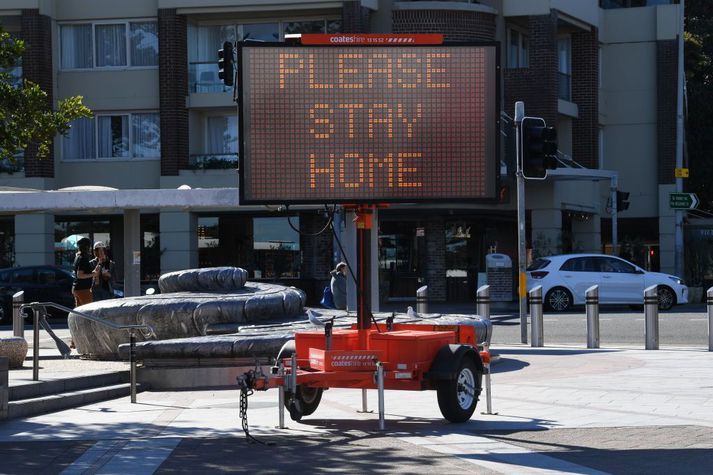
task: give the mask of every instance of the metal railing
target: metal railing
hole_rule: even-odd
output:
[[[33,381],[39,381],[39,330],[40,324],[47,331],[57,344],[58,348],[66,359],[69,355],[69,347],[54,334],[46,319],[48,307],[67,312],[116,330],[125,330],[129,332],[130,340],[130,350],[129,357],[131,402],[136,404],[136,361],[135,346],[136,331],[141,331],[144,338],[151,338],[156,336],[154,329],[150,325],[142,324],[119,324],[103,319],[51,302],[32,302],[32,303],[20,305],[20,312],[24,312],[24,308],[31,309],[33,314]]]

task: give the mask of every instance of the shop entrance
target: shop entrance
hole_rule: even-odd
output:
[[[379,226],[379,290],[381,302],[415,300],[416,291],[425,281],[425,227],[420,221],[382,221]]]
[[[473,299],[478,285],[478,273],[485,270],[481,268],[481,256],[484,255],[482,238],[483,234],[469,220],[455,220],[446,222],[445,230],[446,250],[446,272],[447,298],[449,302],[465,302]]]

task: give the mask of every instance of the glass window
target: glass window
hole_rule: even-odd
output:
[[[0,272],[0,283],[9,283],[10,281],[11,271],[3,271],[5,272]]]
[[[571,38],[570,36],[558,38],[558,65],[559,87],[559,98],[567,101],[571,100]]]
[[[325,33],[325,20],[319,20],[317,21],[298,21],[286,22],[283,24],[284,34],[311,33]]]
[[[507,33],[507,67],[512,69],[517,68],[527,68],[529,65],[529,40],[526,34],[513,28],[508,28]]]
[[[92,56],[92,24],[83,24],[81,25],[61,25],[60,29],[61,43],[61,63],[63,69],[89,68],[93,67]]]
[[[13,266],[15,261],[15,234],[14,217],[11,216],[7,217],[0,217],[0,268],[3,268]]]
[[[160,157],[160,134],[159,113],[138,113],[131,116],[132,130],[132,149],[134,157]]]
[[[131,62],[132,66],[154,66],[158,65],[158,27],[156,22],[142,22],[138,23],[130,23]]]
[[[592,258],[588,257],[582,257],[570,259],[563,264],[560,270],[564,271],[585,272],[596,272],[597,270],[596,262]]]
[[[546,259],[542,258],[537,258],[527,267],[527,271],[533,271],[541,269],[549,265],[550,261]],[[565,265],[567,264],[566,262]]]
[[[128,116],[124,115],[116,115],[114,116],[101,116],[97,117],[98,136],[98,145],[99,157],[107,158],[110,157],[129,157],[129,141]]]
[[[209,117],[207,123],[207,150],[209,154],[234,154],[238,152],[237,122],[237,118],[234,114],[227,116],[221,116]]]
[[[34,269],[18,269],[13,271],[13,277],[12,275],[13,284],[29,283],[30,284],[34,283]]]
[[[95,27],[96,45],[96,66],[100,67],[123,66],[127,65],[126,24],[102,24]]]
[[[279,27],[277,23],[260,23],[256,24],[250,24],[242,25],[242,39],[259,40],[259,41],[274,42],[279,41]]]
[[[76,159],[85,159],[96,158],[95,145],[94,120],[90,118],[81,118],[72,122],[71,126],[66,136],[62,137],[63,159],[67,160]]]
[[[291,217],[289,223],[287,218],[253,218],[253,247],[255,258],[254,277],[266,279],[295,278],[300,277],[300,234],[294,229],[299,229],[299,217]]]
[[[37,269],[37,283],[41,285],[50,285],[56,283],[57,277],[56,273],[54,269]]]

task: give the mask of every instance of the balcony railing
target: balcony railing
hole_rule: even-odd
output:
[[[204,93],[227,92],[232,91],[232,87],[226,87],[218,77],[218,69],[217,60],[210,62],[195,62],[189,63],[189,93]]]
[[[196,170],[223,169],[238,169],[238,154],[202,154],[200,155],[191,155],[189,158],[189,169]]]

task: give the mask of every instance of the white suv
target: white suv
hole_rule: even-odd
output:
[[[671,275],[654,272],[648,272],[625,260],[614,256],[599,254],[571,254],[551,256],[535,259],[527,270],[527,291],[541,284],[544,304],[547,309],[560,312],[569,310],[574,305],[585,304],[585,290],[594,285],[599,285],[599,304],[618,304],[643,305],[643,289],[653,285],[658,285],[659,310],[668,310],[676,304],[685,304],[688,300],[688,289],[681,278]]]

